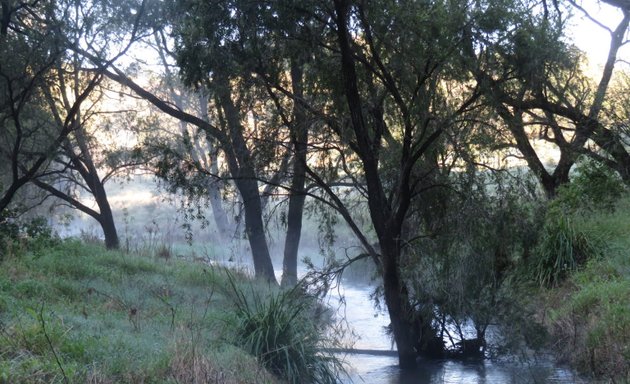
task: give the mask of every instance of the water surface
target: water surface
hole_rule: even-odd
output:
[[[349,369],[350,376],[344,383],[397,384],[436,384],[440,383],[453,384],[533,384],[537,383],[568,384],[587,383],[568,368],[553,364],[549,359],[542,359],[525,363],[514,361],[500,362],[488,361],[464,361],[442,360],[420,361],[416,370],[402,372],[398,367],[396,356],[382,356],[349,354],[344,357]],[[389,322],[387,314],[382,311],[376,311],[370,298],[371,288],[367,286],[355,286],[346,284],[330,294],[332,306],[341,294],[345,297],[345,306],[339,306],[339,317],[345,316],[347,323],[359,337],[353,346],[358,349],[392,350],[393,346],[385,331],[385,327]]]

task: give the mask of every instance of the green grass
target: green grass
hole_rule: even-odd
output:
[[[559,287],[545,292],[546,302],[549,314],[549,324],[561,355],[583,371],[613,382],[630,382],[630,196],[618,201],[616,210],[598,210],[585,215],[575,216],[574,221],[577,230],[587,233],[600,239],[600,255],[590,259],[581,267],[568,276],[566,281]]]
[[[13,254],[0,262],[0,383],[115,383],[119,382],[136,383],[158,382],[163,383],[207,382],[228,383],[265,383],[278,381],[261,363],[260,359],[232,344],[236,330],[228,327],[228,318],[234,318],[233,307],[228,305],[232,298],[218,287],[230,284],[246,287],[251,283],[243,274],[229,280],[226,271],[198,263],[134,256],[118,252],[109,252],[96,245],[88,245],[75,241],[59,241],[43,249]]]

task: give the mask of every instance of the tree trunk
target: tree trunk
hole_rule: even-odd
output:
[[[108,216],[103,216],[99,222],[102,228],[104,235],[105,241],[105,245],[107,249],[119,249],[120,245],[116,227],[113,218],[111,214]]]
[[[238,110],[233,102],[228,77],[217,71],[215,78],[217,97],[225,116],[231,146],[225,151],[231,173],[235,180],[236,185],[242,198],[245,212],[245,221],[246,233],[250,244],[254,265],[256,277],[265,279],[270,282],[277,283],[266,239],[264,228],[262,207],[256,174],[250,152],[243,135],[243,128]]]
[[[413,369],[416,365],[417,352],[414,347],[418,342],[418,335],[414,335],[413,314],[412,310],[409,306],[408,292],[401,279],[398,261],[400,257],[400,252],[395,245],[389,245],[390,241],[386,241],[384,245],[381,241],[381,250],[383,254],[383,284],[385,300],[387,306],[391,324],[391,328],[397,348],[399,360],[399,365],[401,369]]]
[[[208,195],[213,214],[214,220],[220,235],[223,238],[228,238],[234,235],[232,226],[230,224],[229,220],[222,202],[222,198],[219,183],[218,150],[213,143],[214,139],[210,137],[206,137],[206,143],[205,150],[208,154],[204,153],[204,147],[200,144],[198,139],[194,141],[194,146],[199,158],[203,158],[204,165],[215,178],[209,178],[208,183]],[[198,99],[201,117],[205,122],[210,122],[208,107],[208,92],[203,89],[198,92]]]
[[[249,179],[237,179],[236,184],[243,200],[245,215],[245,228],[247,236],[251,249],[256,277],[265,279],[270,282],[277,283],[266,239],[262,214],[262,208],[258,189],[258,185],[256,181],[248,178]]]
[[[223,239],[231,238],[234,234],[233,229],[229,222],[227,214],[224,208],[220,189],[215,180],[209,180],[208,191],[208,196],[213,214],[214,221],[220,236]]]
[[[120,244],[115,225],[112,212],[103,183],[99,175],[91,154],[83,129],[80,125],[75,131],[76,144],[79,150],[79,154],[74,153],[73,144],[69,144],[66,154],[70,158],[76,169],[85,181],[91,192],[99,208],[99,213],[95,219],[101,224],[105,239],[105,244],[107,249],[118,249]]]
[[[105,240],[105,245],[107,249],[119,249],[120,245],[116,227],[115,224],[112,211],[108,201],[104,187],[101,181],[98,179],[94,193],[95,200],[99,208],[100,215],[97,219],[102,228]]]
[[[294,286],[297,282],[297,264],[299,244],[301,237],[303,210],[305,201],[304,186],[305,177],[304,170],[304,166],[297,166],[297,163],[301,163],[302,159],[295,159],[294,169],[294,173],[291,185],[292,189],[289,201],[289,206],[287,218],[287,228],[284,248],[283,267],[282,286]]]
[[[303,98],[302,77],[303,73],[301,64],[293,61],[291,65],[291,77],[294,96],[293,119],[292,132],[291,132],[294,150],[293,169],[287,221],[287,228],[284,249],[282,286],[294,286],[297,282],[297,268],[298,252],[301,235],[302,226],[303,210],[306,196],[305,191],[307,146],[308,138],[308,130],[305,111],[298,101]]]
[[[101,226],[105,240],[105,244],[108,249],[118,249],[120,244],[112,212],[107,199],[104,188],[99,180],[100,188],[91,186],[92,190],[99,190],[102,192],[92,192],[95,198],[100,211],[96,211],[77,200],[69,194],[60,190],[45,182],[38,179],[32,179],[33,184],[54,196],[64,201],[78,210],[94,218]]]
[[[337,32],[340,52],[345,95],[356,140],[357,152],[363,165],[368,193],[368,204],[371,218],[382,252],[382,270],[385,300],[389,313],[393,335],[398,349],[399,365],[401,369],[413,369],[416,365],[416,353],[414,349],[416,342],[413,332],[413,312],[410,307],[408,293],[401,278],[399,265],[401,253],[400,242],[402,223],[405,218],[411,195],[406,191],[410,184],[399,185],[396,198],[397,210],[393,209],[391,200],[387,198],[380,179],[378,155],[380,146],[380,129],[373,129],[373,138],[369,133],[359,90],[354,58],[350,44],[351,36],[348,28],[350,2],[343,0],[335,0]],[[403,166],[407,165],[401,160]]]

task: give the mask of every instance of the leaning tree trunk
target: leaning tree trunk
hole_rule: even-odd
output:
[[[88,178],[86,181],[91,180],[89,184],[100,211],[97,211],[85,205],[71,195],[54,187],[50,184],[38,179],[32,179],[33,184],[54,196],[64,201],[76,209],[94,218],[101,226],[105,240],[105,244],[108,249],[119,249],[119,240],[111,208],[108,202],[103,185],[99,179],[96,186],[94,186],[94,181]],[[85,168],[81,168],[81,174],[87,176]]]
[[[257,178],[250,152],[243,135],[243,130],[238,110],[234,104],[229,86],[229,79],[223,74],[217,71],[215,75],[217,98],[225,115],[226,122],[230,140],[230,147],[225,150],[229,168],[243,201],[245,216],[245,226],[246,234],[250,244],[256,277],[264,279],[277,284],[266,238],[263,220],[263,213]]]
[[[103,231],[106,249],[118,249],[120,246],[119,239],[110,204],[109,204],[103,184],[99,180],[96,189],[98,190],[93,193],[100,212],[99,217],[96,218],[101,226]]]
[[[106,193],[103,182],[99,176],[94,162],[82,127],[78,127],[75,131],[76,143],[79,149],[80,156],[76,154],[70,145],[68,148],[67,154],[88,186],[92,194],[99,209],[98,217],[94,217],[102,227],[105,239],[105,244],[107,249],[118,249],[120,244],[116,229],[112,211]]]

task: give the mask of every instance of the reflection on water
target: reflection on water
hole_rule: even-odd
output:
[[[396,358],[379,356],[355,355],[345,357],[350,368],[348,383],[391,384],[436,384],[440,383],[453,384],[503,384],[510,383],[514,384],[547,383],[565,384],[574,383],[585,383],[581,379],[566,369],[555,367],[551,364],[537,363],[527,365],[515,363],[498,363],[487,361],[478,362],[442,361],[422,361],[416,370],[403,372],[398,369]]]
[[[435,384],[439,383],[460,384],[502,384],[507,383],[518,384],[555,383],[553,384],[586,383],[567,369],[556,366],[547,361],[529,363],[480,361],[471,362],[446,360],[438,361],[421,361],[417,369],[405,373],[398,369],[396,357],[387,356],[359,355],[346,355],[344,358],[349,368],[350,377],[345,383],[396,384]],[[354,346],[358,349],[368,349],[387,350],[391,348],[391,343],[383,329],[389,322],[386,314],[375,310],[369,298],[371,288],[346,285],[339,288],[338,292],[330,293],[333,301],[340,294],[345,296],[346,306],[339,309],[340,316],[345,316],[348,323],[359,337]]]

